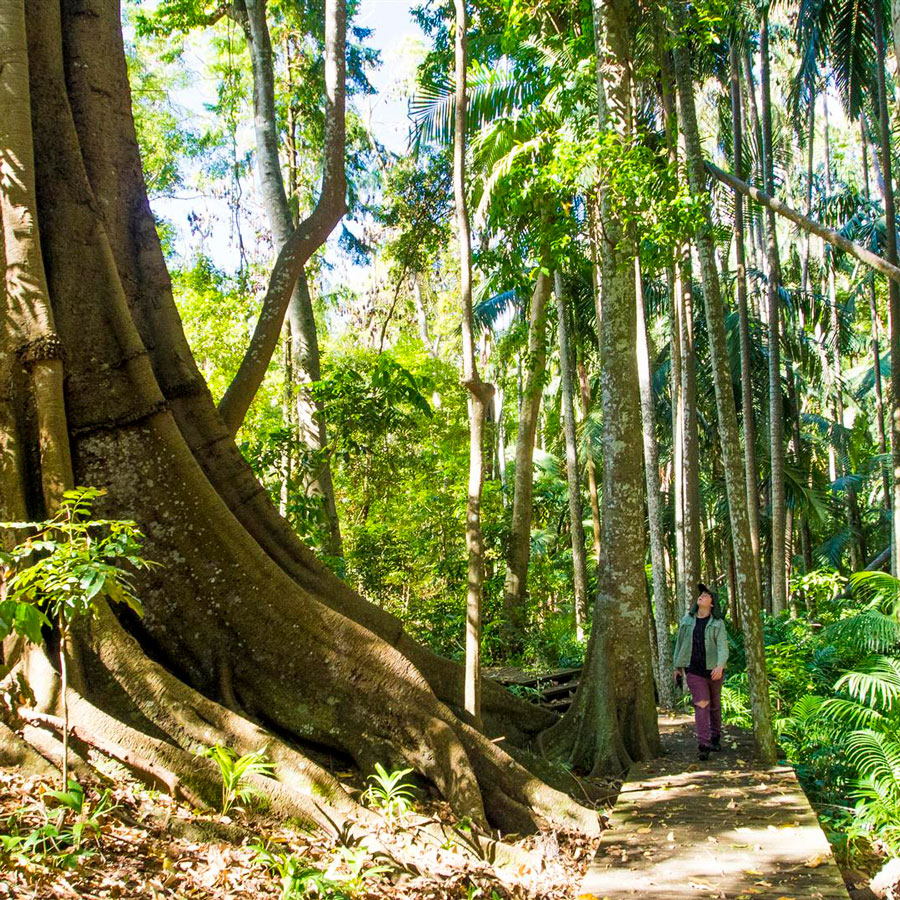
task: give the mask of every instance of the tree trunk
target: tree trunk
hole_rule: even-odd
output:
[[[214,799],[219,775],[191,752],[221,740],[243,753],[267,745],[277,776],[263,783],[274,810],[327,827],[320,806],[337,820],[361,812],[337,782],[297,748],[313,744],[347,754],[367,772],[375,762],[410,765],[434,783],[458,814],[518,831],[541,818],[596,831],[596,816],[541,783],[436,697],[422,671],[457,706],[463,689],[460,668],[440,661],[405,637],[396,620],[367,603],[315,561],[272,507],[217,416],[181,331],[145,191],[131,114],[118,5],[110,0],[74,4],[28,4],[28,49],[38,222],[56,333],[65,351],[65,404],[76,482],[107,488],[99,515],[137,520],[146,534],[145,554],[163,567],[136,580],[146,617],[127,623],[163,664],[152,662],[106,608],[81,638],[89,677],[69,697],[72,724],[175,772],[196,794]],[[0,330],[0,361],[13,375],[0,389],[0,442],[8,447],[10,425],[31,444],[19,454],[18,489],[30,518],[42,518],[46,509],[36,493],[37,439],[22,424],[33,420],[33,394],[23,391],[22,336],[8,313]],[[514,709],[509,721],[538,732],[548,717],[534,719],[507,692],[485,687],[491,710]],[[5,122],[28,95],[1,93],[0,121]],[[13,680],[22,671],[10,659]]]
[[[311,214],[280,239],[278,253],[253,335],[237,372],[219,404],[220,414],[232,435],[237,432],[269,366],[292,295],[307,261],[325,241],[346,210],[345,141],[345,82],[346,18],[343,0],[334,0],[325,9],[325,107],[324,168],[320,196]],[[284,188],[277,151],[278,138],[274,123],[274,92],[270,44],[265,17],[265,0],[250,0],[246,5],[255,83],[254,98],[258,135],[266,137],[260,144],[261,187],[272,196],[265,203],[275,202],[278,186],[283,200]],[[306,355],[304,370],[319,356],[311,309],[304,309],[302,299],[298,298],[296,322],[303,330],[299,336],[292,325],[297,354]],[[279,222],[291,221],[289,213],[286,221],[279,211]]]
[[[808,218],[812,216],[813,172],[815,141],[815,120],[816,96],[813,92],[809,106],[809,120],[807,144],[806,193],[806,214]],[[809,281],[809,263],[811,252],[811,235],[806,232],[801,270],[801,293],[806,294]],[[741,174],[735,167],[735,174],[742,178]]]
[[[884,275],[893,283],[900,283],[900,267],[886,259],[849,240],[839,233],[812,220],[792,209],[773,196],[748,184],[707,161],[703,164],[707,172],[725,185],[753,199],[758,203],[794,223],[802,229],[818,236],[828,243],[832,244],[868,266]]]
[[[542,735],[544,746],[579,770],[598,773],[620,771],[629,760],[647,759],[660,753],[648,635],[649,626],[644,568],[644,522],[641,469],[640,416],[635,352],[636,335],[634,277],[635,244],[614,217],[606,186],[601,184],[603,313],[600,338],[603,429],[602,519],[604,559],[599,574],[593,621],[582,677],[572,705],[559,724]],[[594,0],[593,13],[597,56],[598,110],[601,129],[608,128],[624,142],[632,137],[630,3],[625,0]]]
[[[774,762],[776,755],[775,737],[772,727],[761,618],[761,607],[750,540],[745,485],[732,384],[726,346],[724,314],[714,256],[709,209],[705,207],[705,221],[698,230],[697,237],[716,401],[720,443],[725,471],[726,486],[748,673],[752,719],[757,750],[763,762]],[[689,49],[681,44],[674,49],[675,66],[690,189],[698,197],[707,196],[702,152],[695,111]],[[677,4],[672,7],[676,29],[684,25],[684,13]]]
[[[548,261],[544,253],[533,290],[529,310],[529,340],[527,356],[527,369],[519,412],[513,502],[504,591],[504,612],[507,647],[511,655],[520,652],[523,645],[526,625],[527,583],[531,539],[533,476],[533,455],[545,377],[546,355],[546,327],[547,307],[550,291],[550,280],[544,269]]]
[[[787,607],[785,528],[784,419],[781,381],[780,264],[774,211],[766,210],[768,272],[767,276],[769,363],[770,486],[770,520],[772,609],[775,614],[783,612]],[[761,20],[760,43],[763,144],[765,184],[767,192],[774,194],[774,168],[770,74],[768,8],[764,7]]]
[[[637,372],[639,384],[643,438],[643,452],[649,529],[653,592],[652,616],[655,624],[656,666],[659,701],[665,708],[674,708],[675,700],[672,649],[669,638],[668,592],[666,579],[663,526],[663,509],[660,486],[658,452],[649,355],[649,342],[645,312],[643,289],[639,262],[635,260],[635,267]]]
[[[735,191],[736,292],[738,305],[742,390],[742,417],[744,441],[744,462],[751,546],[754,558],[759,559],[759,498],[756,453],[756,429],[753,405],[753,386],[746,275],[744,213],[743,201],[739,192]],[[737,177],[743,178],[743,107],[738,52],[733,42],[730,51],[731,90],[734,154],[734,169]]]
[[[674,576],[675,596],[673,620],[677,620],[689,604],[685,593],[684,548],[684,511],[683,496],[685,480],[684,475],[684,429],[685,415],[682,373],[681,312],[681,268],[677,277],[674,258],[666,271],[671,323],[670,352],[670,383],[672,415],[672,487],[674,530]],[[671,58],[667,47],[664,17],[660,11],[656,16],[655,24],[660,73],[660,98],[666,136],[667,156],[669,165],[676,166],[678,157],[678,128]],[[683,251],[679,248],[674,252],[675,259],[680,259]]]
[[[40,487],[45,507],[52,515],[65,490],[74,486],[63,392],[63,347],[57,335],[42,254],[37,211],[25,13],[22,0],[13,0],[0,11],[0,94],[18,101],[3,104],[0,126],[0,218],[5,265],[6,324],[27,374],[23,382],[15,384],[16,361],[12,358],[0,359],[0,389],[33,392],[40,474]],[[7,424],[0,419],[0,425],[9,424],[0,447],[11,451],[12,467],[0,482],[4,496],[9,489],[10,509],[23,508],[25,497],[19,477],[18,442],[12,420]],[[0,472],[6,471],[8,464],[4,463]]]
[[[601,534],[599,500],[599,494],[594,459],[590,447],[586,453],[587,463],[588,481],[592,523],[592,536],[595,562],[599,563],[601,558]],[[583,415],[586,420],[591,408],[591,394],[587,370],[583,362],[579,360],[578,367],[578,373],[582,404]]]
[[[468,411],[470,434],[469,476],[467,498],[466,537],[468,556],[466,651],[466,672],[464,709],[479,724],[481,720],[481,685],[480,662],[481,618],[484,571],[484,547],[481,520],[481,500],[484,476],[483,435],[486,408],[492,397],[491,386],[481,381],[477,368],[472,303],[472,250],[466,192],[465,156],[466,149],[467,95],[466,77],[467,57],[467,18],[465,0],[455,0],[456,19],[455,46],[455,106],[453,178],[460,260],[460,289],[462,301],[463,371],[464,385],[468,392]]]
[[[900,285],[893,278],[889,285],[889,311],[891,386],[891,444],[893,477],[891,503],[894,511],[891,543],[892,549],[891,571],[896,577],[900,571],[899,553],[900,543],[900,515],[895,514],[900,507]],[[887,106],[885,80],[885,42],[882,4],[873,2],[877,63],[876,67],[881,159],[884,176],[884,191],[886,230],[886,246],[885,255],[888,262],[895,266],[898,262],[896,222],[892,169],[890,125]]]
[[[557,270],[554,274],[554,286],[558,323],[557,327],[560,361],[561,385],[569,503],[571,541],[573,562],[573,578],[576,633],[578,639],[583,640],[588,607],[588,584],[580,477],[577,454],[576,426],[574,404],[574,361],[570,342],[565,294],[561,273]]]
[[[880,352],[880,341],[881,323],[877,303],[874,274],[869,272],[867,279],[869,286],[869,301],[871,324],[871,340],[874,380],[876,430],[878,438],[879,450],[882,455],[886,455],[888,451],[884,422],[884,408]],[[863,162],[864,194],[866,201],[870,200],[870,188],[868,162],[868,138],[862,117],[860,123]],[[891,489],[888,465],[882,464],[881,468],[885,510],[889,513],[891,508]]]
[[[327,551],[331,557],[340,557],[343,551],[330,465],[324,454],[327,443],[326,425],[320,408],[310,395],[309,383],[319,381],[321,376],[317,329],[304,268],[301,267],[291,293],[287,309],[292,357],[291,361],[297,383],[294,400],[300,440],[320,460],[307,485],[307,493],[321,497],[328,532]],[[295,228],[285,189],[279,156],[280,138],[276,112],[273,55],[267,18],[267,0],[246,0],[244,14],[237,14],[246,35],[253,71],[253,93],[258,175],[263,203],[277,253],[288,243]],[[335,76],[343,80],[343,70]],[[222,415],[227,419],[227,406]]]
[[[680,323],[682,388],[681,392],[682,424],[681,438],[682,446],[681,466],[683,479],[682,502],[683,556],[682,569],[683,584],[681,592],[686,609],[693,602],[700,579],[701,559],[700,519],[701,513],[699,482],[700,469],[696,377],[696,359],[694,347],[694,317],[692,275],[689,249],[677,263],[679,274],[678,282],[680,289],[675,293]]]

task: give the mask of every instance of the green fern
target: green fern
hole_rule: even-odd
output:
[[[893,854],[900,854],[900,743],[895,734],[890,735],[867,729],[849,734],[847,741],[850,759],[862,774],[853,795],[857,800],[856,813],[859,823],[871,829]]]
[[[856,701],[874,708],[879,707],[886,711],[890,711],[900,699],[900,659],[887,656],[877,656],[862,662],[856,670],[845,673],[834,686],[837,691],[844,687]]]

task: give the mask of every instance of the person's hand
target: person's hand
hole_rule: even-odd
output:
[[[683,670],[679,668],[676,668],[673,673],[673,677],[676,681],[677,680],[679,676],[683,676]]]
[[[724,670],[722,666],[714,668],[711,672],[711,676],[712,680],[722,680]]]

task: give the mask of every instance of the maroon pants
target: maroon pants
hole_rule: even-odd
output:
[[[716,680],[688,672],[686,676],[687,684],[690,690],[695,713],[695,726],[698,743],[702,747],[710,747],[713,740],[721,737],[721,697],[722,679]]]

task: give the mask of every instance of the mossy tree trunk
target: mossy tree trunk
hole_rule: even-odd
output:
[[[654,693],[644,561],[645,551],[641,426],[636,353],[635,242],[613,215],[605,186],[599,188],[603,227],[600,242],[603,314],[600,333],[603,470],[601,521],[604,555],[599,571],[592,627],[581,681],[571,707],[559,723],[543,735],[543,746],[578,769],[597,773],[620,771],[631,760],[649,759],[660,752]],[[632,135],[631,76],[631,28],[635,8],[629,0],[595,0],[593,11],[597,53],[600,124],[628,142]]]

